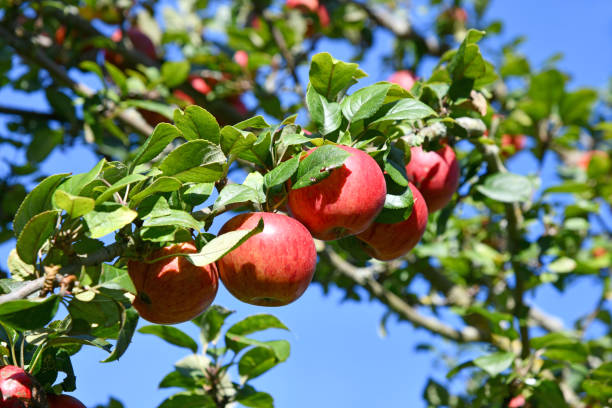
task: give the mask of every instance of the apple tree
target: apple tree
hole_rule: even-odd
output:
[[[489,51],[504,22],[487,20],[488,0],[430,1],[426,8],[434,24],[421,31],[408,2],[335,0],[242,0],[234,2],[179,1],[172,7],[150,0],[0,1],[0,86],[48,107],[24,110],[3,99],[0,110],[6,130],[0,140],[6,165],[0,185],[0,240],[13,247],[0,280],[1,407],[77,407],[83,404],[64,394],[77,388],[71,357],[87,346],[107,350],[106,363],[126,354],[140,318],[151,322],[138,330],[191,351],[159,385],[181,389],[159,407],[273,407],[273,397],[249,383],[289,357],[291,344],[285,339],[260,342],[251,334],[271,328],[288,329],[269,309],[229,322],[231,311],[213,302],[219,283],[244,303],[282,307],[296,300],[311,285],[340,289],[348,301],[380,303],[386,309],[381,325],[392,317],[451,341],[457,352],[470,343],[480,355],[449,366],[446,383],[430,379],[422,393],[427,406],[473,407],[605,407],[612,402],[610,267],[612,260],[612,127],[609,99],[588,88],[569,89],[568,76],[551,61],[538,70],[519,51],[520,39]],[[597,279],[602,289],[595,308],[568,327],[551,311],[532,306],[525,297],[547,284],[562,293],[584,278]],[[55,149],[86,144],[100,159],[88,172],[44,174],[40,166]],[[385,79],[360,67],[382,34],[394,40],[375,49],[396,73]],[[508,170],[518,152],[538,164],[533,174]],[[201,328],[198,342],[172,324],[189,321]],[[239,213],[213,235],[210,228],[216,217],[229,211]],[[415,277],[428,283],[425,293],[414,288]],[[338,58],[330,44],[340,44],[347,61]],[[436,63],[429,73],[422,68],[432,58]],[[232,174],[247,175],[240,184]]]

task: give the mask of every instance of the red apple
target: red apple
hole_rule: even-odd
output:
[[[348,146],[338,145],[338,147],[350,153],[342,167],[332,170],[328,177],[313,185],[306,187],[289,191],[288,204],[291,214],[308,228],[314,237],[323,240],[333,240],[360,233],[370,226],[383,207],[386,194],[386,186],[384,176],[375,160],[365,152]],[[310,150],[308,154],[312,153],[316,148]]]
[[[195,90],[200,93],[205,95],[211,92],[212,90],[211,86],[202,78],[198,76],[194,75],[190,75],[188,78],[189,83],[190,83],[194,90]]]
[[[318,0],[287,0],[286,2],[286,6],[291,9],[300,9],[307,10],[312,12],[316,12],[319,6],[319,4]]]
[[[385,261],[397,258],[409,252],[420,240],[427,226],[428,214],[427,206],[423,197],[417,188],[410,182],[409,187],[412,192],[414,201],[413,209],[409,218],[401,222],[390,224],[386,224],[374,222],[367,230],[355,236],[364,243],[364,251],[374,258]]]
[[[424,197],[430,214],[444,207],[451,199],[458,186],[460,173],[459,169],[459,165],[454,152],[450,146],[446,145],[437,151],[425,151],[420,147],[411,147],[411,160],[406,166],[407,175],[410,181],[414,183]]]
[[[153,263],[143,261],[129,260],[128,265],[128,272],[137,290],[137,294],[133,302],[134,307],[144,319],[154,323],[165,324],[174,324],[190,320],[204,311],[213,301],[216,295],[218,287],[218,272],[215,263],[199,267],[192,264],[184,257],[177,256],[165,258]],[[185,242],[165,247],[152,253],[147,259],[152,260],[174,254],[185,254],[198,252],[193,242]]]
[[[49,408],[88,408],[77,399],[69,395],[63,394],[58,395],[52,394],[47,394],[47,398],[49,406]]]
[[[243,68],[246,69],[248,68],[248,60],[249,58],[247,52],[243,50],[238,50],[240,51],[236,51],[233,58],[235,62]]]
[[[330,22],[331,22],[329,14],[327,9],[324,5],[320,5],[317,9],[317,17],[318,15],[320,25],[324,28],[329,26]]]
[[[307,288],[311,281],[316,267],[317,257],[314,242],[308,230],[295,219],[279,213],[258,212],[239,214],[228,221],[220,230],[220,234],[232,231],[250,229],[254,228],[261,218],[264,222],[264,231],[251,237],[240,246],[226,255],[218,261],[219,275],[227,290],[241,301],[251,304],[263,306],[280,306],[288,304],[299,298]]]
[[[586,171],[588,168],[591,160],[593,156],[597,156],[599,157],[606,158],[607,154],[603,151],[597,150],[593,150],[585,152],[579,157],[577,164],[578,166],[579,167]]]
[[[507,157],[525,148],[526,143],[526,139],[525,135],[519,135],[503,134],[501,138],[502,156]]]
[[[0,367],[0,407],[13,408],[47,408],[46,398],[42,388],[32,376],[19,367],[11,365]]]
[[[395,83],[399,85],[405,89],[409,91],[412,87],[416,81],[416,78],[412,72],[408,70],[401,70],[392,74],[387,80],[389,82]]]

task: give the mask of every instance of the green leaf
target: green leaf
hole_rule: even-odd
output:
[[[425,104],[415,99],[403,99],[396,102],[387,113],[382,117],[371,123],[373,124],[386,121],[405,120],[414,120],[423,119],[429,116],[437,116],[435,111]]]
[[[132,308],[124,310],[122,314],[121,327],[115,347],[110,355],[105,359],[100,362],[110,362],[118,360],[123,355],[130,343],[138,322],[139,316],[136,310]]]
[[[231,184],[225,186],[219,195],[213,206],[213,212],[228,204],[244,202],[253,202],[257,203],[261,202],[258,192],[254,189],[248,186],[236,184]]]
[[[562,73],[556,70],[548,70],[535,75],[531,79],[528,94],[533,100],[543,103],[545,107],[544,114],[549,114],[552,110],[553,106],[557,105],[563,97],[565,83],[567,79]]]
[[[272,315],[266,314],[259,314],[257,315],[250,316],[235,324],[226,332],[225,339],[227,347],[237,352],[246,346],[245,344],[239,344],[236,339],[232,339],[232,335],[241,336],[268,329],[274,328],[286,330],[289,330],[279,319]]]
[[[592,113],[593,108],[598,96],[596,91],[591,89],[581,89],[573,92],[564,94],[560,108],[560,114],[564,125],[569,125],[573,124],[578,125],[587,125]]]
[[[158,386],[160,388],[166,388],[177,387],[187,389],[193,389],[198,387],[198,383],[197,383],[195,378],[188,376],[183,375],[180,371],[175,370],[166,375],[162,380]]]
[[[492,354],[484,356],[479,357],[474,360],[474,364],[485,371],[490,375],[494,377],[495,376],[507,369],[511,366],[514,360],[515,356],[512,352],[497,352]]]
[[[429,406],[433,406],[437,407],[442,406],[448,406],[450,397],[448,392],[445,387],[444,387],[433,379],[429,379],[424,390],[423,395],[424,399],[429,402]]]
[[[379,214],[375,220],[375,222],[386,224],[392,224],[404,221],[409,218],[412,213],[414,201],[414,197],[410,188],[406,187],[405,192],[399,195],[386,194],[383,210]]]
[[[560,274],[565,273],[569,273],[575,270],[577,266],[577,262],[573,259],[568,257],[560,257],[548,265],[548,270],[554,273]]]
[[[137,212],[119,204],[107,202],[99,206],[93,211],[85,215],[84,219],[88,226],[91,238],[100,238],[116,230],[120,229],[124,226],[130,223],[136,218],[138,214]]]
[[[481,31],[470,29],[459,48],[453,55],[448,65],[448,70],[454,81],[464,78],[478,78],[486,73],[486,69],[485,62],[478,47],[475,43],[481,39],[485,33]]]
[[[388,83],[379,83],[361,89],[344,99],[341,104],[343,114],[349,121],[354,122],[371,117],[380,109],[383,104],[388,91],[392,85]]]
[[[171,396],[160,404],[157,408],[214,408],[218,407],[210,395],[191,392],[181,392],[183,393],[178,393]]]
[[[71,218],[77,218],[93,210],[96,202],[91,198],[85,197],[74,196],[61,190],[56,190],[54,195],[53,200],[58,207],[66,211]]]
[[[69,173],[50,175],[37,185],[24,199],[16,213],[13,223],[13,229],[17,237],[19,236],[23,228],[30,219],[36,215],[44,211],[52,208],[51,204],[53,195],[56,188]]]
[[[167,177],[163,176],[156,179],[148,186],[146,188],[130,197],[130,201],[129,204],[131,208],[137,207],[140,202],[149,196],[159,192],[171,192],[176,191],[180,189],[182,185],[181,181],[173,177]]]
[[[106,264],[102,264],[102,270],[99,279],[98,284],[103,287],[111,289],[115,289],[124,290],[134,294],[138,293],[137,292],[127,270],[119,268]]]
[[[256,391],[251,387],[247,385],[240,389],[236,396],[236,400],[242,405],[253,408],[274,408],[274,402],[272,397],[268,394],[264,392],[260,392]]]
[[[559,346],[572,345],[578,342],[578,340],[569,336],[568,334],[556,332],[554,333],[549,333],[543,336],[532,338],[530,341],[531,346],[536,349],[539,349],[554,346]]]
[[[56,313],[60,303],[60,297],[56,295],[43,299],[23,299],[10,301],[0,304],[0,322],[17,330],[21,331],[38,329],[43,327],[52,320]]]
[[[198,346],[196,342],[188,335],[179,329],[171,326],[161,325],[148,325],[140,328],[138,332],[145,334],[152,334],[162,339],[171,344],[189,349],[195,353],[197,352]]]
[[[264,176],[262,176],[260,172],[255,171],[248,174],[243,183],[243,185],[251,188],[257,192],[257,198],[258,202],[262,203],[266,201],[266,195],[264,192]]]
[[[335,102],[328,102],[326,98],[318,93],[316,91],[313,86],[309,86],[307,91],[306,100],[309,112],[319,131],[322,135],[326,135],[336,130],[340,127],[342,120],[340,105]]]
[[[22,230],[17,241],[16,248],[20,258],[25,262],[29,264],[35,264],[37,259],[39,250],[56,229],[57,220],[60,213],[60,210],[49,210],[35,215],[25,226]]]
[[[59,189],[73,195],[79,196],[81,192],[85,186],[89,184],[97,178],[106,163],[106,159],[101,159],[96,165],[93,169],[86,173],[79,174],[71,176],[58,187]]]
[[[131,169],[133,169],[136,165],[150,161],[161,153],[168,145],[171,142],[175,139],[180,136],[179,130],[173,125],[166,123],[160,123],[155,128],[152,134],[146,139],[144,143],[137,151]]]
[[[175,363],[175,367],[181,374],[189,376],[202,376],[208,367],[211,363],[209,359],[205,356],[201,354],[193,354],[187,356]]]
[[[243,378],[250,379],[257,377],[269,370],[279,363],[279,361],[273,351],[267,348],[259,347],[255,347],[246,352],[241,358],[238,364],[239,375]]]
[[[8,282],[14,282],[13,280],[21,281],[26,280],[35,276],[36,270],[34,266],[30,264],[25,263],[19,256],[16,249],[12,249],[9,254],[7,261],[7,265],[12,279]]]
[[[221,132],[221,147],[224,153],[229,156],[231,155],[236,157],[241,153],[250,149],[257,140],[257,138],[254,133],[238,129],[232,126],[224,126]]]
[[[55,130],[44,128],[39,128],[33,132],[32,139],[26,151],[26,159],[31,163],[38,163],[46,159],[56,146],[63,143],[63,130],[55,129]]]
[[[176,110],[174,114],[174,121],[176,125],[186,139],[191,141],[201,139],[206,140],[218,146],[220,142],[220,128],[214,116],[206,110],[198,106],[193,105],[187,107],[184,112]]]
[[[329,145],[324,145],[316,149],[307,157],[300,161],[297,173],[297,181],[292,188],[297,189],[309,186],[327,177],[333,169],[341,167],[346,160],[351,154],[337,146]]]
[[[157,113],[169,120],[173,119],[174,108],[164,103],[157,102],[149,100],[144,100],[130,99],[121,103],[120,107],[132,107],[140,109]],[[128,81],[128,85],[129,85],[131,77]]]
[[[125,74],[117,67],[111,63],[105,60],[104,65],[106,70],[110,76],[113,82],[118,86],[122,93],[126,94],[128,93],[127,78]]]
[[[486,178],[483,185],[478,185],[477,190],[486,196],[496,201],[509,203],[516,202],[525,202],[531,199],[533,187],[529,179],[526,177],[510,173],[497,173]]]
[[[115,193],[121,190],[127,186],[133,183],[147,179],[144,175],[136,174],[131,174],[125,177],[124,177],[116,182],[110,186],[101,194],[96,198],[95,203],[97,205],[99,205],[106,201]]]
[[[543,193],[545,194],[554,193],[580,193],[584,192],[591,191],[592,188],[590,184],[584,182],[572,181],[567,181],[558,185],[547,188]]]
[[[263,219],[260,219],[256,227],[251,230],[240,230],[227,232],[216,237],[209,242],[196,254],[189,254],[186,258],[193,264],[197,266],[204,266],[216,261],[234,249],[238,247],[250,237],[263,231],[264,226]]]
[[[265,174],[264,179],[264,185],[269,189],[275,186],[280,185],[292,177],[297,170],[299,165],[299,156],[296,156],[282,163],[278,166],[269,172]]]
[[[328,53],[319,53],[312,57],[309,73],[309,79],[311,84],[317,92],[330,101],[334,100],[339,92],[347,88],[355,83],[357,79],[364,77],[366,74],[358,68],[358,64],[352,63],[346,63],[335,59]]]
[[[235,312],[218,305],[213,305],[206,310],[200,317],[194,319],[194,323],[198,324],[201,329],[202,344],[216,343],[218,340],[221,328],[228,316]]]
[[[163,83],[167,86],[171,88],[175,87],[182,84],[187,78],[190,71],[190,63],[185,60],[181,61],[168,61],[163,63],[161,67],[161,74]]]
[[[198,221],[189,213],[185,211],[170,209],[168,213],[163,215],[150,217],[144,221],[143,226],[145,227],[168,226],[174,226],[192,229],[198,231],[203,228],[203,223]]]
[[[226,159],[219,147],[205,140],[193,140],[182,145],[173,150],[159,165],[160,170],[167,176],[172,176],[183,182],[210,182],[217,181],[223,174],[223,169]]]
[[[258,115],[258,116],[253,117],[233,125],[233,127],[240,130],[244,130],[250,128],[259,129],[263,129],[271,127],[265,120],[262,116]]]

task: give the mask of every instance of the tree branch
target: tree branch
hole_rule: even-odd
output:
[[[24,109],[5,106],[0,106],[0,114],[15,115],[25,117],[46,120],[58,120],[62,119],[58,114],[52,113],[33,111]]]
[[[64,276],[78,273],[81,266],[91,266],[100,264],[111,260],[122,254],[126,247],[124,243],[116,242],[100,249],[87,256],[78,258],[74,263],[64,266],[59,270],[55,278],[56,283],[60,283]],[[44,287],[45,276],[28,282],[20,288],[7,294],[0,295],[0,304],[16,300],[23,299],[40,290]]]

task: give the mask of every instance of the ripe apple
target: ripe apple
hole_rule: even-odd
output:
[[[13,408],[47,408],[46,397],[40,384],[29,374],[19,367],[11,365],[7,365],[0,368],[0,407]]]
[[[503,134],[501,138],[502,156],[507,157],[525,148],[526,143],[526,139],[525,135]]]
[[[133,45],[134,49],[146,55],[152,60],[156,60],[157,56],[155,46],[148,36],[135,27],[131,27],[126,32],[129,39]],[[120,68],[124,67],[124,59],[122,55],[109,50],[105,50],[105,60]],[[118,29],[109,37],[115,42],[119,42],[122,38],[122,31]]]
[[[409,187],[412,192],[414,201],[413,209],[409,218],[401,222],[390,224],[386,224],[375,222],[368,228],[365,231],[355,236],[364,243],[364,251],[374,258],[385,261],[397,258],[409,252],[420,240],[427,226],[428,214],[427,206],[423,197],[417,188],[410,182]]]
[[[380,168],[374,159],[363,151],[348,146],[338,145],[338,147],[350,153],[342,167],[332,170],[328,177],[317,183],[306,187],[289,191],[288,201],[289,213],[306,226],[314,237],[323,240],[333,240],[362,232],[372,223],[383,207],[386,194],[386,186],[384,176]],[[312,153],[316,148],[310,150],[308,154]]]
[[[232,231],[250,229],[254,228],[261,218],[264,222],[264,231],[251,237],[240,246],[226,255],[218,261],[219,275],[227,290],[241,301],[251,304],[263,306],[280,306],[288,304],[299,298],[307,288],[311,281],[316,267],[317,257],[314,242],[308,230],[295,219],[279,213],[258,212],[239,214],[228,221],[220,230],[220,234]]]
[[[319,5],[319,0],[286,0],[286,6],[291,9],[298,9],[307,10],[311,12],[317,12]]]
[[[58,395],[49,393],[47,397],[49,408],[88,408],[77,399],[71,396],[66,394],[62,394]]]
[[[416,77],[411,71],[407,70],[401,70],[392,74],[387,80],[388,82],[395,83],[407,90],[410,91],[410,90],[416,81]]]
[[[176,256],[149,263],[143,261],[129,260],[128,265],[128,272],[137,290],[137,294],[133,302],[134,307],[144,319],[154,323],[165,324],[175,324],[189,320],[199,315],[212,303],[216,295],[218,287],[218,270],[214,263],[200,267],[191,264],[185,257]],[[193,242],[185,242],[162,248],[152,253],[147,259],[152,260],[174,254],[181,254],[196,253],[197,250]]]
[[[414,183],[423,196],[427,204],[429,213],[432,213],[444,207],[451,199],[458,186],[460,173],[459,169],[459,165],[454,152],[450,146],[446,145],[437,151],[425,151],[420,147],[411,147],[411,158],[409,162],[406,166],[407,175],[410,181]]]
[[[235,62],[243,68],[246,69],[248,68],[248,60],[249,58],[247,52],[243,50],[238,50],[240,51],[236,51],[233,58]]]
[[[599,150],[593,150],[585,152],[579,157],[577,164],[578,166],[579,167],[586,171],[588,168],[591,160],[593,156],[597,156],[599,157],[606,158],[607,154],[603,151]]]

